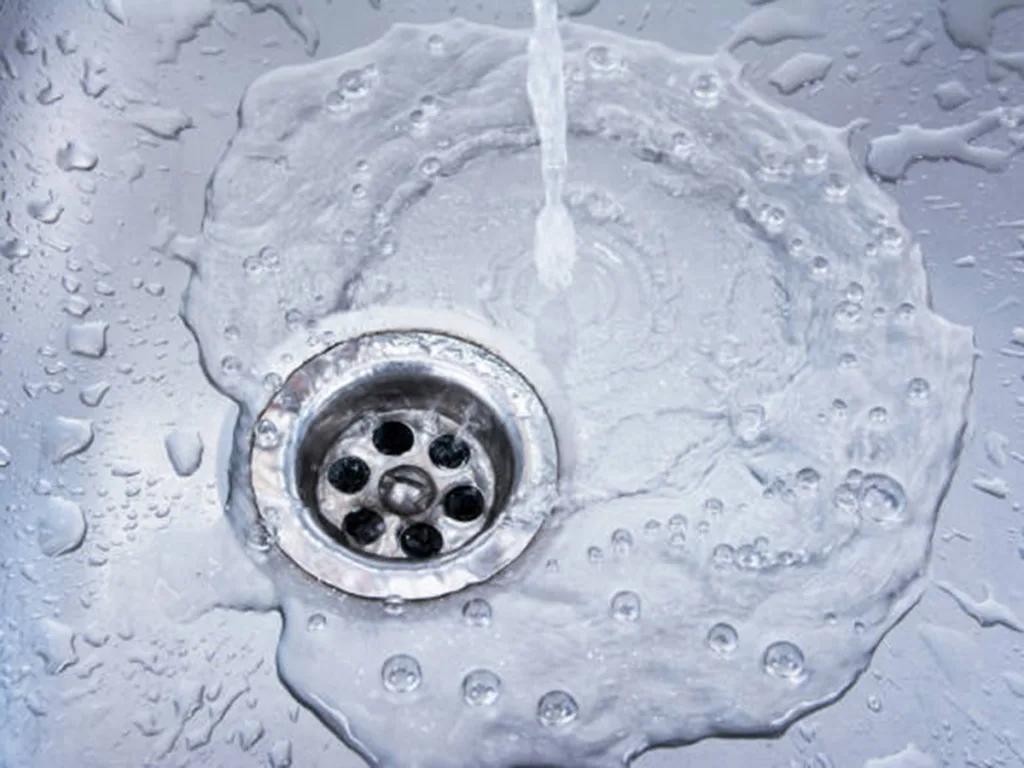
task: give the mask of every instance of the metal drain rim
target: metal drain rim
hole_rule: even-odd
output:
[[[519,371],[485,347],[457,336],[432,330],[381,330],[373,330],[331,345],[294,368],[254,423],[273,426],[279,440],[263,446],[250,434],[250,478],[257,512],[281,551],[299,567],[317,579],[354,596],[381,599],[396,597],[412,600],[436,598],[490,578],[522,555],[551,512],[559,475],[558,448],[552,423],[536,391]],[[339,545],[324,531],[300,493],[296,459],[313,420],[321,418],[327,404],[360,377],[372,376],[395,366],[413,366],[466,388],[496,415],[517,446],[518,462],[510,493],[497,522],[460,550],[424,562],[396,561],[383,563]]]

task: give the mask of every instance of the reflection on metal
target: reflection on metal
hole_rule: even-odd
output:
[[[293,371],[256,421],[250,461],[251,481],[260,515],[283,552],[310,575],[345,592],[366,598],[431,599],[490,578],[520,555],[538,533],[550,511],[550,493],[559,478],[555,434],[536,392],[515,369],[486,349],[462,339],[435,333],[415,331],[371,333],[333,346]],[[260,438],[267,433],[282,437],[271,442]]]

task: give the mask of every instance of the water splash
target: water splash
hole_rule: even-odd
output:
[[[429,27],[397,26],[374,45],[334,59],[268,73],[250,87],[240,110],[240,128],[212,178],[184,310],[211,382],[240,405],[228,513],[252,557],[274,581],[285,622],[277,663],[288,688],[369,761],[454,767],[521,764],[620,765],[653,745],[723,735],[775,733],[792,719],[837,698],[866,666],[878,641],[918,599],[939,503],[958,459],[973,365],[971,334],[931,313],[921,255],[891,200],[850,156],[846,133],[767,102],[747,84],[730,56],[688,56],[607,32],[563,24],[564,150],[572,149],[574,177],[560,195],[577,233],[578,260],[554,299],[530,255],[535,236],[539,121],[524,88],[535,52],[529,34],[455,22]],[[294,577],[273,546],[274,520],[258,520],[250,502],[246,461],[257,413],[294,363],[274,350],[298,338],[311,355],[355,332],[406,324],[487,339],[527,373],[552,408],[561,443],[575,445],[563,510],[541,540],[495,582],[429,603],[382,604],[337,599]],[[476,670],[500,672],[500,696],[489,706],[467,705],[464,682]],[[557,383],[543,376],[541,335],[564,333]],[[395,744],[389,727],[399,715],[410,732],[446,735]],[[490,698],[493,679],[469,685],[469,699]],[[887,159],[901,171],[902,148]]]

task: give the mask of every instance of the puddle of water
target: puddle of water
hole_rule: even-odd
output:
[[[866,666],[877,642],[917,600],[938,506],[958,457],[972,370],[972,336],[931,313],[921,258],[894,206],[850,156],[844,132],[768,103],[743,81],[731,57],[694,57],[591,28],[563,25],[566,147],[559,147],[561,109],[551,94],[563,69],[537,53],[557,39],[548,4],[537,1],[542,21],[534,35],[455,22],[429,27],[398,26],[373,45],[338,58],[269,73],[249,88],[235,140],[214,174],[185,310],[212,383],[241,406],[231,499],[233,520],[253,520],[244,474],[251,421],[280,382],[275,369],[299,364],[270,354],[289,337],[306,337],[310,356],[335,341],[328,317],[399,316],[411,308],[481,326],[540,357],[555,375],[547,395],[566,406],[557,416],[560,439],[575,446],[564,480],[562,507],[536,546],[494,582],[430,603],[379,605],[301,588],[272,552],[261,555],[279,590],[285,622],[277,663],[286,685],[371,763],[443,766],[536,764],[617,765],[655,744],[688,742],[711,735],[767,735],[840,694]],[[555,250],[545,252],[545,212],[559,221]],[[395,720],[418,738],[394,740]]]

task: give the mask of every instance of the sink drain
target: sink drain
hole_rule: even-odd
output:
[[[365,597],[419,599],[436,597],[489,578],[520,556],[550,513],[558,475],[557,445],[549,418],[535,391],[517,371],[487,349],[456,337],[425,331],[372,333],[337,344],[302,364],[290,374],[255,424],[249,468],[258,512],[282,551],[309,574],[346,592]]]

